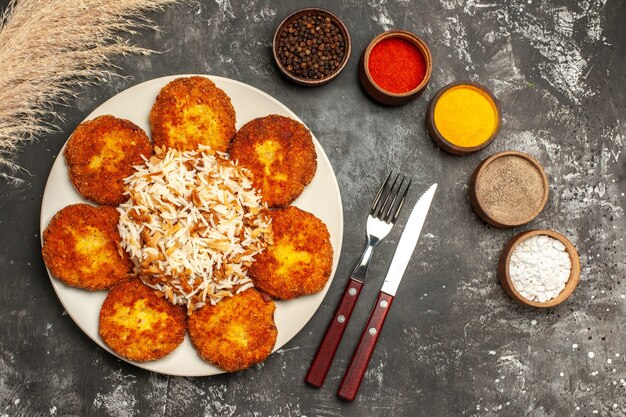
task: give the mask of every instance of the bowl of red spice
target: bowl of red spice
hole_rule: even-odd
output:
[[[386,105],[399,105],[407,103],[420,95],[428,84],[432,70],[432,58],[429,48],[423,40],[413,33],[403,30],[390,30],[379,35],[372,40],[361,56],[359,67],[359,78],[364,89],[372,98]]]
[[[347,64],[351,51],[351,40],[347,28],[340,18],[328,10],[317,8],[305,8],[293,12],[282,21],[276,30],[273,41],[273,55],[277,66],[282,74],[291,81],[297,84],[307,86],[318,86],[323,85],[335,79]]]

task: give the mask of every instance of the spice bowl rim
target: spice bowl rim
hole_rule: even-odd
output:
[[[272,43],[272,51],[275,62],[280,72],[289,80],[299,85],[312,87],[324,85],[335,79],[344,69],[349,61],[352,48],[351,38],[347,27],[343,21],[335,14],[327,9],[315,7],[307,7],[296,10],[285,17],[280,23],[275,31]],[[283,28],[289,23],[301,15],[313,12],[328,16],[335,22],[345,38],[345,52],[343,61],[337,69],[331,74],[326,77],[316,80],[311,80],[293,75],[283,65],[280,61],[277,50],[278,46],[278,38]]]
[[[520,233],[511,238],[505,245],[499,258],[498,265],[498,277],[505,291],[514,299],[520,303],[531,307],[546,308],[557,306],[569,298],[577,287],[580,280],[580,260],[579,255],[575,247],[569,239],[560,233],[553,230],[545,229],[532,229]],[[520,243],[533,236],[544,235],[557,239],[565,245],[566,249],[571,261],[571,267],[570,276],[563,291],[556,297],[545,302],[539,302],[530,300],[521,295],[517,290],[511,278],[509,269],[511,256],[515,249]]]
[[[469,80],[459,80],[450,83],[442,87],[433,97],[430,101],[427,111],[426,122],[428,132],[440,148],[452,154],[459,155],[465,155],[476,152],[490,145],[495,140],[499,133],[501,128],[502,111],[500,103],[491,90],[483,84]],[[485,141],[478,145],[470,147],[465,147],[454,144],[445,138],[438,129],[434,120],[434,113],[436,105],[441,97],[448,91],[456,87],[466,85],[479,89],[489,97],[493,104],[496,110],[496,126],[490,137]]]
[[[403,104],[411,100],[421,94],[428,84],[432,73],[432,54],[426,42],[420,37],[414,33],[403,29],[392,29],[381,33],[372,39],[364,51],[359,66],[359,73],[362,84],[370,96],[382,103],[390,105]],[[375,46],[383,40],[392,37],[396,37],[407,40],[419,50],[424,59],[426,66],[426,71],[424,77],[418,86],[408,92],[400,93],[394,93],[383,89],[374,81],[369,70],[369,60],[371,52]]]
[[[542,165],[532,156],[527,153],[511,150],[496,153],[484,159],[475,169],[470,180],[470,184],[469,191],[471,204],[477,214],[486,222],[494,226],[502,228],[507,228],[520,226],[528,223],[533,220],[542,212],[546,205],[549,197],[549,183],[547,175]],[[476,192],[476,186],[479,181],[481,176],[488,165],[497,159],[506,156],[516,156],[524,159],[531,163],[539,173],[541,177],[544,191],[540,205],[536,209],[530,216],[517,222],[507,222],[493,217],[486,210]]]

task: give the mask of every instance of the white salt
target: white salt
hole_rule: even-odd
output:
[[[510,257],[509,272],[515,288],[523,297],[531,301],[546,302],[558,296],[564,289],[571,273],[571,260],[565,246],[557,239],[544,235],[537,235],[526,239],[517,246]]]

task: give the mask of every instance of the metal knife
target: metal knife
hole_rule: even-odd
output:
[[[393,258],[376,302],[371,313],[352,358],[343,378],[337,394],[343,399],[353,401],[357,394],[386,317],[395,295],[416,245],[438,184],[433,184],[418,200],[410,215],[395,251]]]

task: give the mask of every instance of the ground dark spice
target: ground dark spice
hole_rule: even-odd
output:
[[[510,155],[496,158],[486,166],[477,181],[476,186],[476,197],[487,214],[496,220],[508,223],[515,223],[529,219],[541,205],[545,191],[542,176],[534,165],[527,160],[518,156]]]
[[[424,57],[419,49],[412,43],[404,39],[393,37],[388,37],[377,43],[371,51],[369,56],[368,67],[371,76],[374,82],[381,88],[389,92],[401,94],[408,92],[416,88],[424,79],[426,72],[426,65]]]
[[[345,58],[346,42],[336,22],[331,18],[325,15],[308,13],[295,19],[285,26],[279,35],[277,52],[281,63],[288,72],[298,77],[311,80],[318,80],[329,76],[339,69]]]

